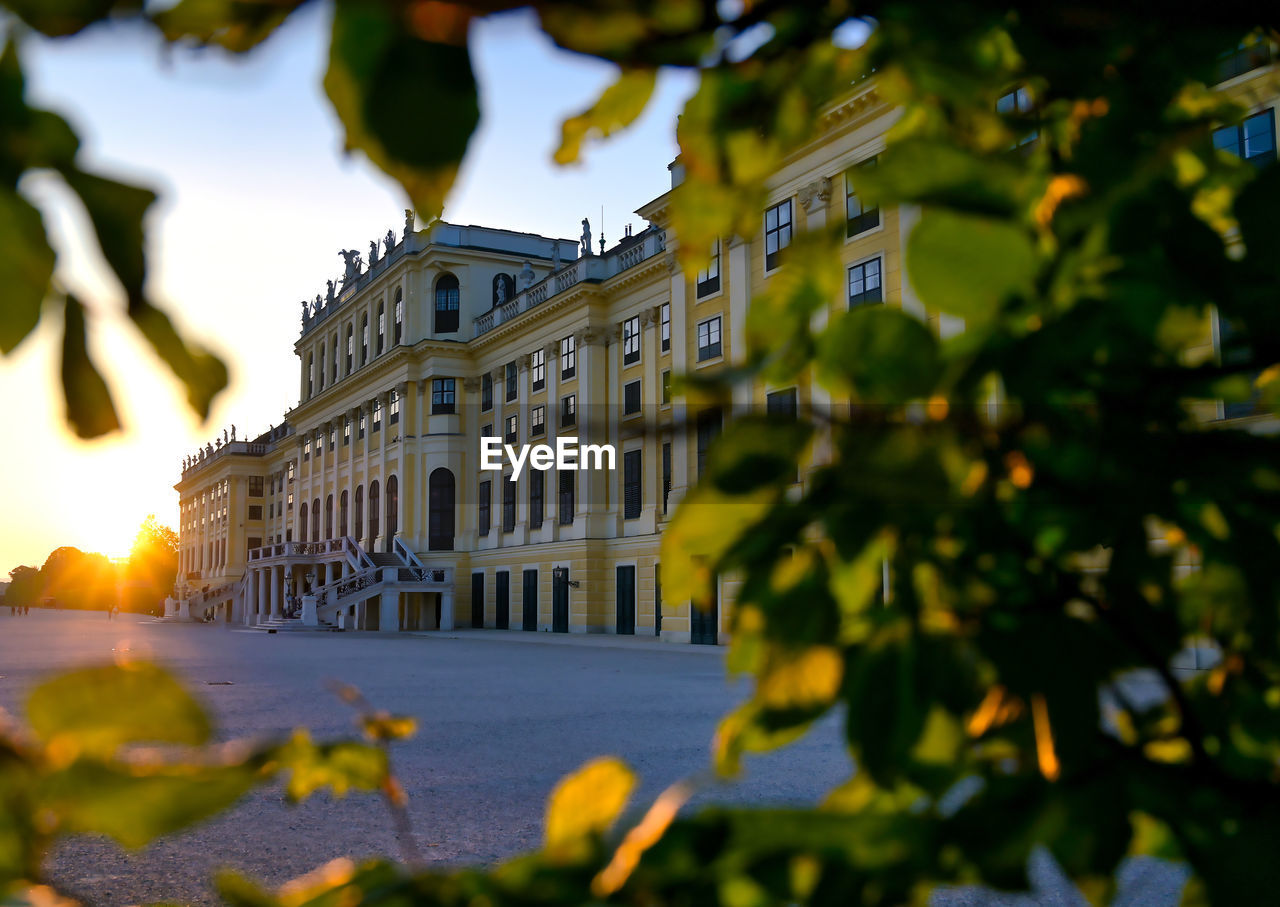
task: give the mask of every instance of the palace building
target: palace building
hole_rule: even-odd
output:
[[[845,178],[850,169],[873,162],[898,112],[880,98],[873,78],[824,113],[822,137],[792,157],[771,182],[771,197],[754,236],[724,238],[698,275],[681,271],[668,244],[668,194],[637,209],[647,227],[594,250],[587,222],[580,241],[440,222],[416,231],[409,211],[403,235],[370,244],[368,262],[348,251],[345,279],[302,307],[298,403],[276,428],[251,439],[227,435],[186,461],[179,481],[181,572],[170,613],[250,625],[324,625],[386,631],[489,627],[555,632],[654,635],[674,642],[723,643],[735,587],[722,576],[711,613],[661,599],[659,541],[679,499],[694,481],[725,414],[672,393],[671,375],[717,369],[743,359],[748,300],[767,288],[793,235],[844,218],[846,291],[832,306],[888,303],[916,314],[944,337],[964,328],[960,321],[926,311],[904,277],[902,250],[919,211],[864,206]],[[1225,62],[1223,89],[1251,111],[1243,124],[1218,130],[1217,146],[1260,164],[1275,158],[1275,110],[1280,74],[1271,45],[1253,45]],[[573,443],[612,446],[615,469],[554,470],[480,469],[482,436],[511,445]],[[791,387],[738,387],[732,406],[791,410],[830,403],[821,386],[804,383]],[[1216,418],[1251,417],[1219,406]]]

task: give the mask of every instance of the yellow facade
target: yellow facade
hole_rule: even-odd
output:
[[[792,235],[845,218],[849,237],[841,248],[849,290],[831,301],[832,311],[863,301],[902,306],[946,337],[964,328],[961,321],[926,311],[906,281],[902,250],[919,211],[903,207],[857,217],[858,202],[847,199],[846,170],[873,161],[899,113],[882,101],[872,80],[825,112],[823,138],[793,155],[772,180],[768,207],[754,236],[725,238],[706,273],[687,275],[676,264],[664,195],[637,210],[649,226],[602,253],[569,240],[439,222],[378,246],[378,261],[354,269],[330,297],[306,304],[295,352],[300,358],[299,404],[270,432],[248,441],[226,436],[187,463],[179,483],[183,574],[192,611],[244,623],[268,622],[302,603],[308,621],[388,631],[476,626],[652,635],[676,642],[724,642],[735,584],[721,577],[714,619],[691,618],[689,602],[659,602],[659,541],[664,525],[699,470],[698,410],[681,396],[663,399],[666,376],[720,367],[744,358],[747,304],[786,263],[769,255],[784,213]],[[552,443],[561,435],[617,448],[617,469],[543,474],[539,521],[536,471],[526,468],[506,504],[502,472],[480,470],[480,436],[509,436],[517,443]],[[1269,112],[1273,150],[1277,66],[1267,62],[1222,86],[1254,113]],[[744,387],[735,392],[734,409],[759,404],[786,388]],[[800,408],[830,404],[824,390],[802,381],[793,398]],[[639,494],[623,462],[639,451]],[[572,397],[573,421],[563,416]]]

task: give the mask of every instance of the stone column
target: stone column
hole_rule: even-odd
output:
[[[439,630],[452,630],[454,627],[454,593],[452,587],[448,587],[440,593],[441,597],[440,619]]]
[[[673,396],[672,417],[675,430],[671,439],[672,447],[672,465],[671,488],[668,498],[668,517],[672,514],[686,491],[689,481],[689,466],[690,452],[694,440],[687,429],[688,409],[684,395]],[[684,273],[676,267],[674,256],[670,260],[672,269],[670,281],[671,317],[671,351],[673,376],[687,372],[689,366],[687,352],[688,316],[686,309],[686,281]]]
[[[277,618],[282,616],[281,598],[284,581],[284,566],[278,565],[271,568],[270,593],[270,617]]]
[[[814,378],[810,383],[810,405],[813,411],[820,414],[816,427],[812,458],[814,464],[829,462],[831,453],[831,435],[829,423],[825,417],[831,415],[831,394]],[[823,178],[808,185],[801,192],[800,198],[807,214],[807,230],[812,231],[826,229],[831,191],[831,180]],[[832,304],[840,304],[840,301],[829,301],[827,305],[818,309],[811,318],[811,329],[815,334],[824,330],[828,322]],[[797,393],[797,405],[801,407],[803,403]],[[802,481],[807,477],[803,475],[808,470],[802,470]]]

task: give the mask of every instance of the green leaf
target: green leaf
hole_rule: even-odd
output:
[[[129,308],[129,316],[156,352],[186,387],[188,403],[201,418],[207,418],[213,400],[228,384],[228,370],[222,360],[198,344],[188,342],[183,339],[166,314],[149,303],[143,301]]]
[[[64,179],[82,200],[93,224],[102,253],[124,287],[130,306],[139,305],[144,298],[146,268],[143,221],[147,210],[156,199],[156,195],[149,190],[131,186],[71,168],[63,172]]]
[[[807,423],[785,418],[743,417],[730,422],[708,457],[709,473],[716,487],[729,493],[742,493],[780,481],[793,482],[797,468],[797,461],[812,435],[812,426]]]
[[[372,745],[353,742],[341,742],[318,745],[312,742],[308,733],[300,730],[274,754],[280,768],[290,774],[286,783],[286,794],[291,801],[297,802],[322,789],[330,790],[335,796],[341,797],[351,790],[376,791],[383,785],[388,776],[388,760],[384,750]]]
[[[84,311],[78,300],[68,294],[64,305],[65,318],[61,368],[61,377],[68,420],[80,438],[94,438],[121,428],[107,385],[88,355]]]
[[[727,495],[706,484],[694,487],[681,502],[662,537],[662,592],[664,601],[704,600],[713,566],[751,526],[755,525],[773,505],[777,498],[777,490],[769,486],[747,494]]]
[[[193,38],[204,44],[215,44],[237,53],[248,51],[266,40],[306,0],[277,0],[271,3],[263,3],[256,0],[182,0],[174,6],[156,13],[152,18],[171,42],[184,38]]]
[[[937,342],[929,328],[918,319],[897,308],[883,305],[863,306],[835,318],[819,340],[818,366],[821,381],[841,393],[851,393],[862,402],[881,404],[899,404],[931,394],[935,387],[940,369]]]
[[[992,318],[1007,297],[1030,290],[1035,271],[1034,251],[1029,236],[1014,224],[993,219],[941,210],[927,210],[910,235],[907,246],[908,276],[923,302],[932,309],[958,316],[976,323]]]
[[[591,107],[579,114],[565,120],[562,126],[562,141],[554,156],[556,163],[563,165],[578,160],[584,138],[598,136],[604,139],[627,127],[642,114],[652,94],[656,81],[656,71],[651,69],[622,70],[617,78],[601,95]]]
[[[90,760],[79,760],[43,779],[38,794],[40,808],[52,811],[58,817],[60,832],[103,834],[130,848],[139,848],[163,835],[174,833],[231,806],[252,788],[257,777],[257,766],[242,764],[222,766],[134,766]]]
[[[545,846],[549,857],[555,860],[573,860],[581,854],[584,841],[594,835],[601,834],[614,823],[625,806],[635,784],[635,774],[621,761],[612,757],[602,757],[592,761],[559,782],[548,799],[545,835]]]
[[[74,34],[89,25],[104,18],[117,6],[135,6],[135,3],[123,3],[119,0],[6,0],[5,5],[31,27],[49,36],[64,36]]]
[[[457,34],[445,35],[458,43],[419,39],[402,27],[385,7],[351,0],[338,0],[334,16],[329,66],[323,85],[346,131],[346,148],[363,150],[373,163],[402,184],[420,213],[427,221],[438,217],[479,117],[477,88],[465,40],[465,27]]]
[[[27,714],[33,732],[51,748],[68,753],[111,755],[123,744],[147,742],[198,745],[207,741],[212,731],[205,711],[174,676],[162,668],[146,663],[125,664],[87,668],[63,674],[37,686],[28,697]]]
[[[4,303],[0,308],[0,352],[9,353],[34,329],[38,322],[55,263],[55,255],[46,240],[43,221],[38,211],[9,188],[0,186],[0,286],[4,286]]]
[[[1235,202],[1235,213],[1247,251],[1249,261],[1259,267],[1266,268],[1274,274],[1280,269],[1280,192],[1280,168],[1272,166],[1265,169],[1245,187]]]

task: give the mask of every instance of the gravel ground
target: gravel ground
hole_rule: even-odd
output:
[[[208,626],[143,622],[132,616],[109,622],[104,615],[38,611],[18,619],[0,612],[0,706],[20,715],[25,691],[47,673],[81,664],[107,661],[124,648],[164,663],[187,678],[217,717],[223,739],[277,735],[305,725],[318,740],[355,734],[351,713],[323,684],[330,677],[357,685],[376,706],[418,717],[420,733],[394,751],[395,767],[410,796],[417,841],[428,859],[445,864],[488,863],[539,845],[545,799],[558,779],[595,755],[618,754],[628,761],[642,778],[637,802],[647,802],[669,783],[707,767],[710,740],[718,719],[747,693],[746,684],[725,681],[722,649],[600,638],[530,639],[528,634],[479,631],[442,636],[241,632]],[[99,906],[170,900],[212,904],[209,876],[217,867],[232,866],[270,883],[280,883],[334,857],[397,853],[397,843],[381,800],[362,794],[336,801],[324,795],[291,808],[271,789],[257,792],[222,817],[133,854],[106,841],[80,837],[64,843],[52,857],[52,875],[59,884]],[[834,721],[828,721],[791,748],[751,761],[742,782],[701,795],[704,800],[810,804],[851,771]]]
[[[263,633],[187,624],[159,624],[130,616],[109,622],[104,615],[38,611],[19,619],[0,608],[0,707],[20,715],[25,691],[46,674],[78,665],[110,661],[121,651],[162,662],[185,676],[218,719],[221,739],[272,737],[305,725],[318,740],[354,736],[352,714],[324,686],[331,677],[358,686],[376,706],[419,718],[419,734],[394,750],[395,769],[410,795],[416,841],[428,860],[444,864],[487,864],[539,845],[545,799],[559,778],[594,756],[613,753],[626,759],[641,777],[635,804],[647,803],[668,784],[707,767],[710,741],[718,719],[747,694],[746,683],[725,680],[722,649],[668,645],[650,640],[483,631],[415,635]],[[162,901],[212,905],[211,872],[231,866],[269,884],[281,883],[338,856],[395,855],[399,848],[381,800],[364,794],[337,801],[322,794],[295,808],[283,803],[278,789],[259,790],[219,818],[135,853],[123,852],[110,841],[82,837],[66,842],[51,856],[51,875],[62,888],[99,907]],[[851,773],[834,716],[779,753],[751,759],[742,781],[706,792],[695,801],[812,804]],[[1074,907],[1085,903],[1043,851],[1030,861],[1031,894],[1001,895],[975,888],[940,890],[931,900],[933,907]],[[1123,865],[1116,907],[1173,907],[1178,904],[1186,870],[1149,859]]]

